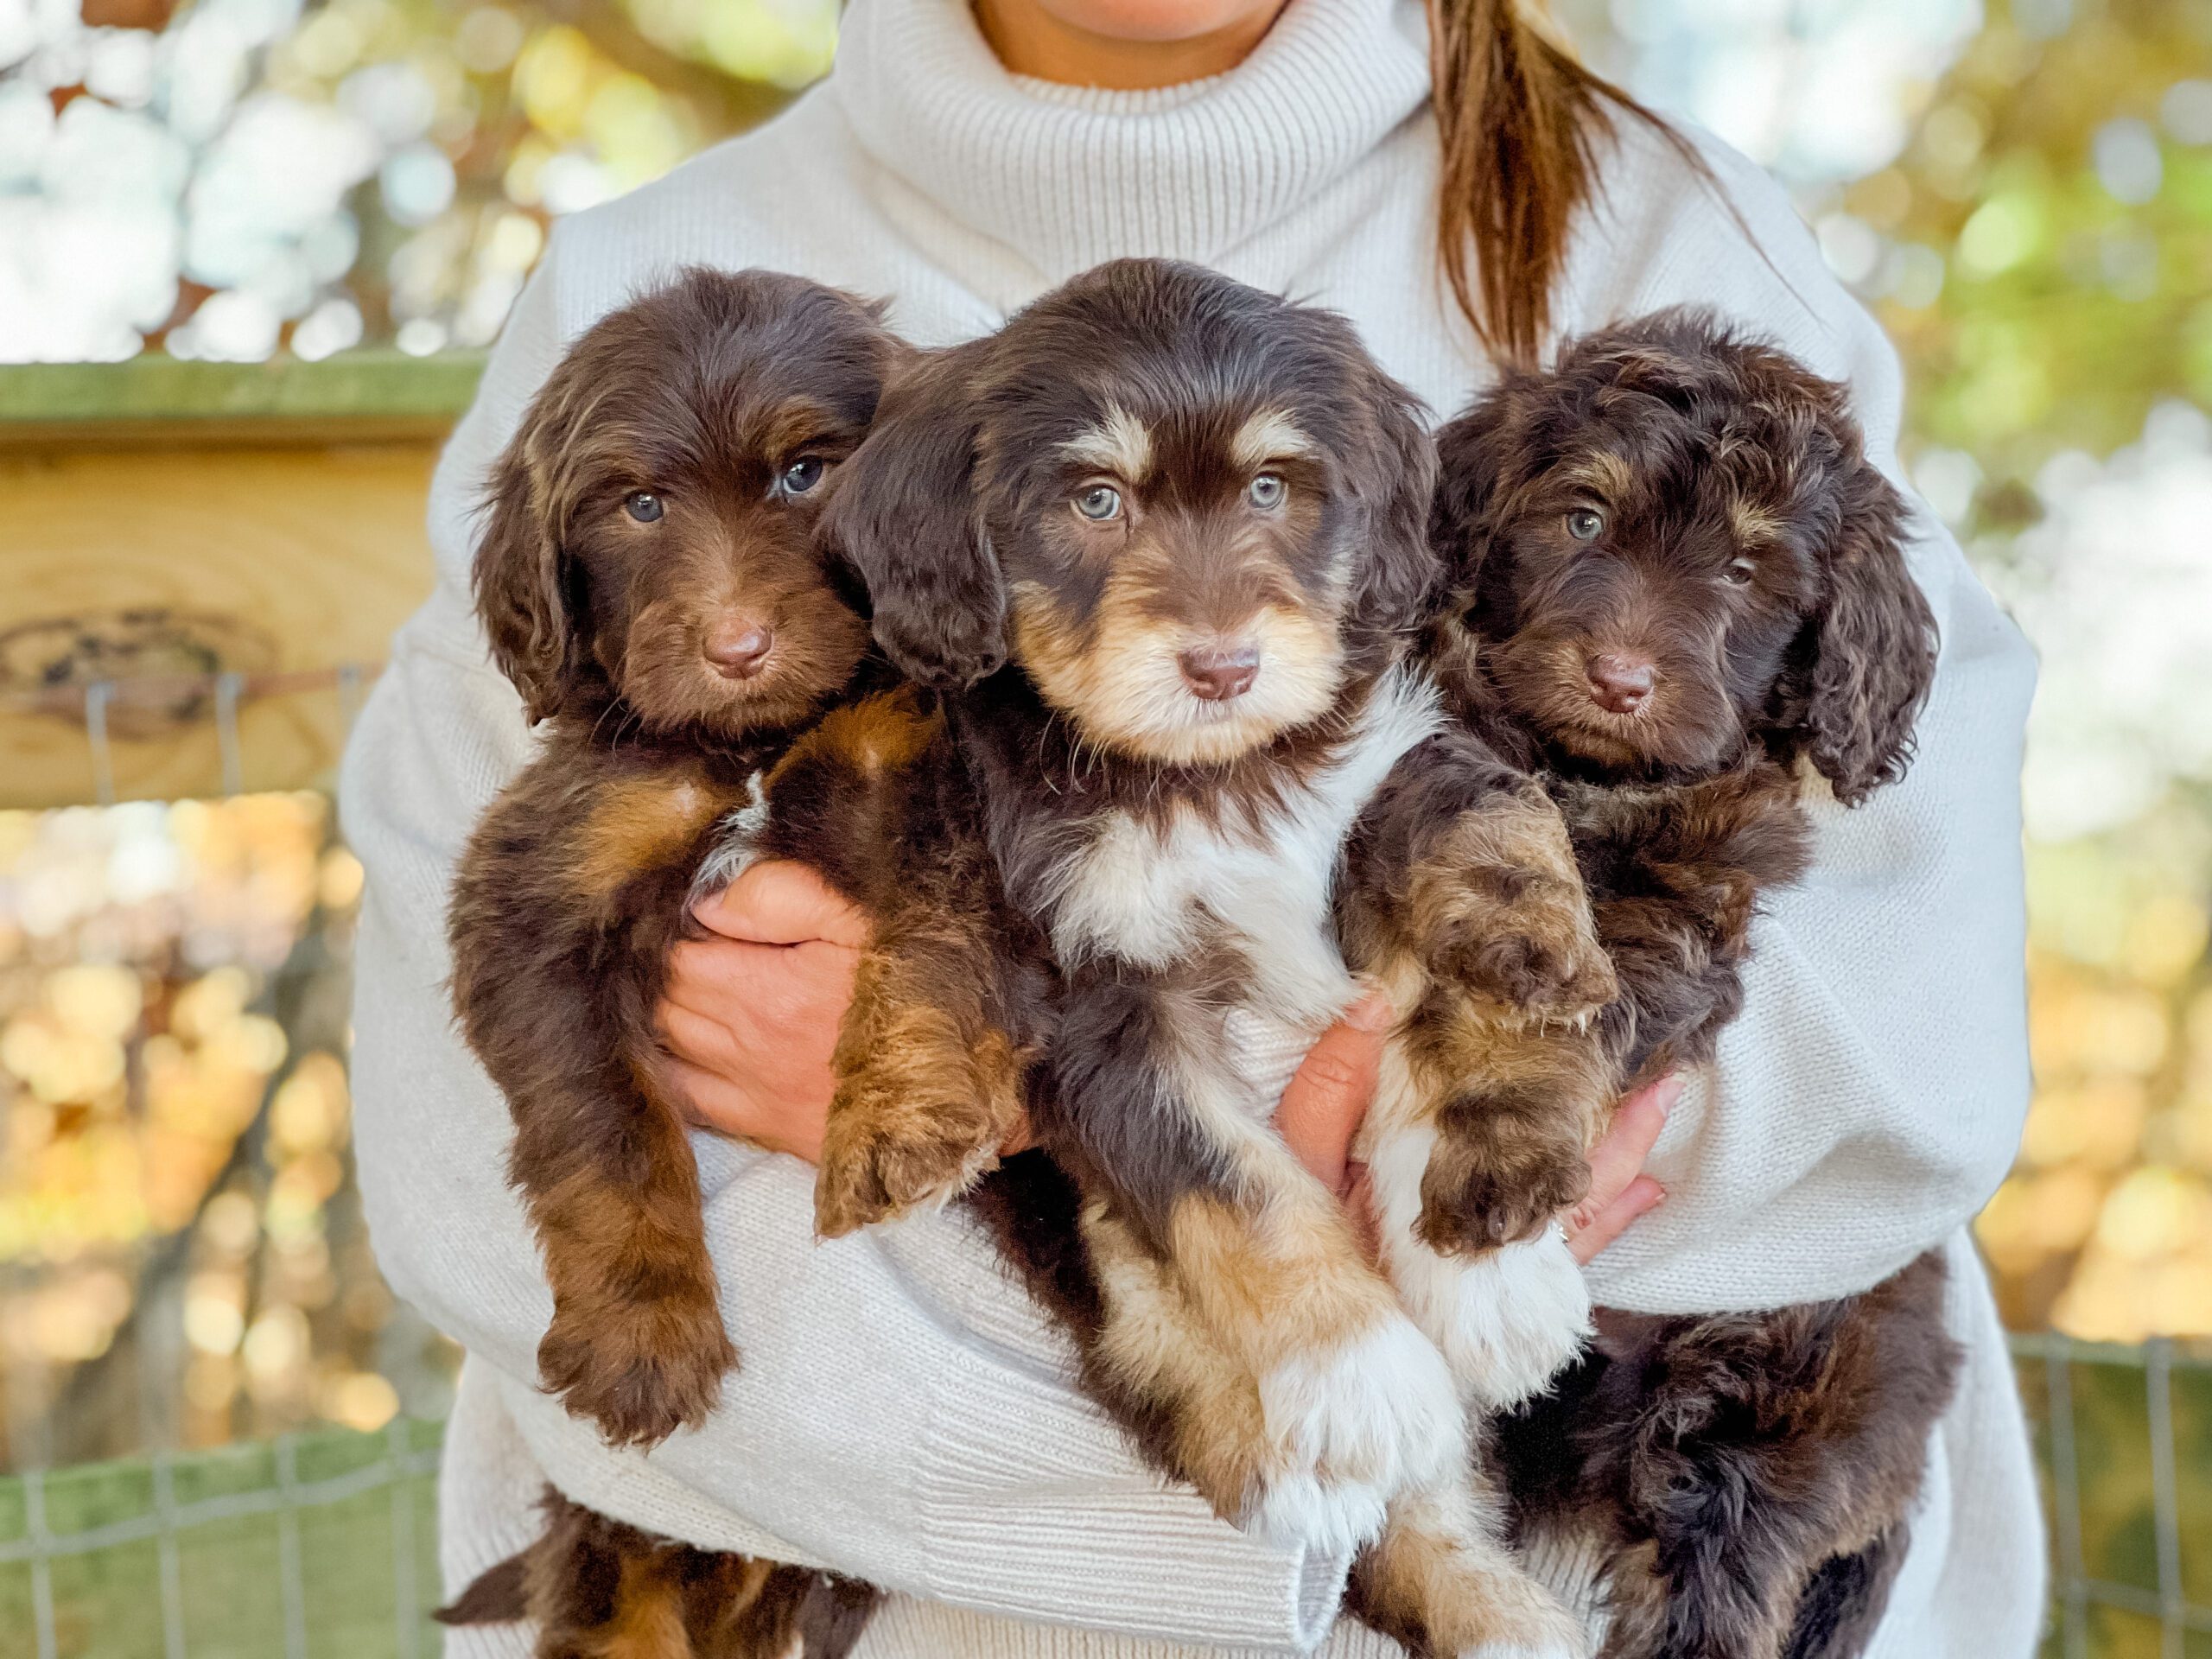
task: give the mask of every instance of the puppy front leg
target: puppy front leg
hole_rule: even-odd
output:
[[[639,1065],[628,1080],[585,1078],[539,1090],[515,1114],[518,1131],[512,1161],[542,1247],[556,1310],[537,1351],[542,1377],[571,1414],[593,1419],[612,1444],[652,1446],[681,1427],[700,1424],[719,1396],[721,1376],[738,1361],[718,1306],[715,1271],[707,1250],[696,1166],[682,1120],[649,1065]]]
[[[1342,1548],[1372,1537],[1389,1498],[1406,1485],[1429,1478],[1465,1452],[1460,1406],[1442,1357],[1400,1308],[1389,1286],[1368,1264],[1340,1205],[1294,1158],[1265,1122],[1265,1106],[1224,1068],[1217,988],[1096,965],[1071,978],[1056,1059],[1058,1088],[1042,1124],[1047,1138],[1172,1285],[1237,1377],[1242,1418],[1224,1405],[1224,1432],[1249,1450],[1243,1456],[1198,1460],[1191,1472],[1217,1509],[1271,1538]]]
[[[1268,1424],[1260,1380],[1224,1350],[1161,1262],[1102,1203],[1085,1207],[1079,1225],[1099,1294],[1099,1319],[1085,1362],[1104,1382],[1108,1401],[1152,1445],[1167,1468],[1207,1492],[1284,1491],[1292,1481]],[[1478,1476],[1463,1444],[1452,1463],[1433,1478],[1386,1500],[1366,1493],[1358,1529],[1380,1533],[1358,1555],[1352,1569],[1351,1610],[1426,1659],[1579,1659],[1590,1649],[1580,1624],[1523,1568],[1505,1540],[1504,1503],[1491,1484]],[[1351,1496],[1341,1485],[1331,1495],[1318,1482],[1304,1500],[1314,1504]],[[1227,1518],[1249,1519],[1249,1505]]]
[[[1415,1659],[1578,1659],[1592,1651],[1592,1637],[1583,1624],[1553,1592],[1532,1576],[1506,1540],[1503,1497],[1494,1483],[1469,1465],[1438,1484],[1408,1492],[1392,1503],[1382,1534],[1354,1565],[1348,1598],[1350,1611],[1402,1644]]]
[[[1594,1053],[1592,1035],[1567,1029],[1503,1029],[1473,1022],[1465,1008],[1446,1002],[1418,1013],[1386,1043],[1376,1091],[1354,1151],[1367,1166],[1383,1267],[1411,1315],[1443,1352],[1471,1403],[1502,1410],[1542,1389],[1590,1335],[1591,1301],[1583,1275],[1558,1227],[1548,1225],[1534,1236],[1475,1252],[1437,1242],[1429,1220],[1439,1212],[1436,1185],[1450,1195],[1455,1173],[1497,1143],[1505,1126],[1465,1121],[1477,1100],[1527,1100],[1540,1121],[1561,1101],[1594,1103],[1605,1097],[1612,1071]]]
[[[452,906],[454,1006],[471,1045],[508,1101],[516,1130],[509,1166],[543,1250],[555,1312],[537,1352],[543,1380],[573,1414],[594,1420],[614,1444],[650,1445],[705,1418],[737,1356],[724,1327],[705,1239],[696,1166],[678,1109],[664,1086],[652,1019],[696,846],[728,800],[708,780],[672,774],[613,784],[588,772],[573,790],[561,774],[574,765],[556,753],[493,808],[461,865]]]
[[[1471,1398],[1490,1408],[1509,1405],[1542,1386],[1587,1335],[1588,1296],[1552,1219],[1587,1190],[1586,1150],[1613,1095],[1614,1072],[1589,1015],[1615,990],[1610,963],[1599,946],[1562,819],[1543,794],[1463,732],[1434,738],[1401,763],[1361,823],[1346,875],[1343,911],[1348,950],[1402,1010],[1358,1148],[1372,1175],[1386,1268],[1416,1319],[1445,1352]]]
[[[957,1196],[989,1166],[1020,1121],[1028,1046],[1007,1029],[1024,970],[1013,957],[1020,930],[1004,908],[970,794],[938,713],[904,687],[830,712],[784,757],[766,779],[760,825],[746,831],[742,858],[791,858],[809,863],[868,920],[870,932],[832,1061],[836,1079],[817,1183],[817,1227],[831,1237]]]
[[[894,918],[862,954],[834,1058],[837,1083],[830,1111],[817,1185],[817,1226],[823,1236],[835,1236],[957,1197],[989,1167],[1021,1120],[1027,1057],[995,1013],[989,990],[999,968],[989,942],[980,935],[983,918],[940,912]]]

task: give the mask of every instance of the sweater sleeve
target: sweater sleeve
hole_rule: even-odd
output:
[[[1591,1275],[1600,1301],[1649,1313],[1771,1306],[1862,1290],[1958,1230],[2000,1183],[2015,1154],[2027,1103],[2024,901],[2018,778],[2033,663],[2024,641],[1971,572],[1955,539],[1916,499],[1909,558],[1942,630],[1938,670],[1908,776],[1848,811],[1821,794],[1815,864],[1806,880],[1770,898],[1755,925],[1745,1012],[1724,1033],[1716,1063],[1693,1083],[1654,1160],[1669,1198],[1598,1261]],[[1674,305],[1708,306],[1850,385],[1872,457],[1910,495],[1897,456],[1901,377],[1896,355],[1872,318],[1836,283],[1784,194],[1764,172],[1717,143],[1700,142],[1713,176],[1702,180],[1651,134],[1629,131],[1610,210],[1577,252],[1575,331]]]
[[[900,1591],[1005,1615],[1282,1652],[1310,1647],[1333,1621],[1347,1563],[1261,1547],[1143,1469],[1116,1429],[1073,1390],[1063,1342],[1003,1274],[984,1235],[956,1210],[832,1243],[814,1241],[811,1173],[796,1160],[696,1135],[709,1229],[728,1319],[744,1358],[712,1421],[647,1455],[610,1451],[536,1389],[535,1347],[551,1311],[536,1247],[505,1173],[510,1125],[505,1104],[461,1043],[448,1011],[444,904],[453,864],[478,813],[530,753],[518,697],[489,665],[462,588],[480,479],[562,346],[557,241],[493,355],[477,400],[441,460],[429,511],[440,586],[401,633],[350,745],[341,789],[345,830],[370,875],[356,960],[354,1082],[359,1179],[379,1260],[392,1286],[497,1376],[499,1393],[538,1465],[569,1495],[638,1524],[701,1544],[822,1565]]]

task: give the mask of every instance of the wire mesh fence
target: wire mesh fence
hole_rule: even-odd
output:
[[[2087,1344],[2047,1332],[2012,1338],[2022,1392],[2035,1433],[2044,1481],[2052,1564],[2052,1618],[2044,1652],[2051,1659],[2212,1659],[2212,1355],[2201,1348],[2158,1339],[2138,1348]]]
[[[438,1649],[428,1612],[437,1599],[434,1501],[439,1425],[400,1418],[376,1435],[334,1430],[176,1456],[124,1460],[25,1474],[0,1482],[0,1651],[13,1659],[425,1659]]]
[[[0,1659],[425,1659],[437,1651],[435,1480],[440,1426],[404,1414],[378,1433],[317,1430],[184,1452],[160,1403],[187,1344],[168,1328],[186,1319],[181,1290],[157,1298],[142,1283],[121,1337],[135,1347],[132,1419],[142,1427],[102,1443],[149,1455],[54,1467],[57,1458],[100,1456],[54,1433],[58,1413],[91,1395],[81,1384],[67,1393],[13,1365],[5,1380],[4,1457],[26,1471],[0,1481]],[[2023,1396],[2035,1429],[2051,1536],[2053,1584],[2045,1659],[2212,1659],[2212,1351],[2163,1343],[2120,1349],[2043,1334],[2013,1338]],[[118,718],[142,706],[213,723],[224,798],[247,787],[240,706],[257,697],[331,696],[347,727],[373,666],[300,676],[150,676],[49,686],[36,694],[41,712],[80,722],[87,758],[84,798],[111,805],[119,794],[113,747]],[[284,1076],[277,1071],[257,1090],[261,1103],[238,1143],[250,1155]],[[404,1410],[439,1409],[440,1391],[429,1381],[400,1390]],[[283,1018],[281,969],[269,978],[269,1014]],[[393,1376],[420,1369],[404,1354],[379,1363]],[[201,1211],[224,1190],[211,1180]]]
[[[434,1499],[439,1425],[403,1417],[376,1435],[332,1430],[180,1456],[108,1462],[0,1479],[0,1653],[20,1659],[427,1659],[438,1649],[429,1612],[438,1599]],[[2039,1335],[2014,1338],[2014,1352],[2046,1484],[2055,1573],[2046,1659],[2197,1659],[2212,1652],[2212,1357],[2163,1342],[2126,1350]]]

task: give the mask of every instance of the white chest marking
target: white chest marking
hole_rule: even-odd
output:
[[[1331,889],[1339,851],[1351,824],[1402,754],[1442,726],[1434,690],[1426,680],[1399,670],[1378,685],[1341,758],[1319,771],[1286,803],[1250,820],[1211,823],[1185,810],[1160,823],[1116,810],[1101,816],[1088,845],[1070,861],[1051,909],[1053,944],[1063,963],[1103,956],[1162,970],[1215,946],[1236,950],[1252,970],[1243,1012],[1313,1032],[1342,1007],[1351,988],[1330,929]]]

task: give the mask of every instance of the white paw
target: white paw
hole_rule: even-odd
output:
[[[1433,1271],[1448,1277],[1426,1297],[1413,1299],[1463,1389],[1475,1403],[1490,1409],[1507,1408],[1541,1391],[1580,1351],[1591,1333],[1591,1306],[1587,1286],[1561,1232],[1552,1228],[1536,1239],[1503,1247],[1479,1257],[1433,1259]]]
[[[1309,1469],[1280,1475],[1264,1483],[1242,1521],[1244,1529],[1268,1542],[1287,1548],[1304,1548],[1324,1553],[1349,1555],[1373,1541],[1383,1528],[1387,1508],[1385,1494],[1375,1485],[1321,1475]]]
[[[1353,1529],[1355,1542],[1364,1542],[1379,1532],[1385,1503],[1408,1486],[1434,1480],[1467,1455],[1462,1405],[1445,1358],[1410,1319],[1394,1315],[1360,1338],[1323,1354],[1302,1355],[1277,1367],[1260,1382],[1262,1414],[1287,1472],[1255,1506],[1255,1512],[1281,1517],[1270,1536],[1298,1535],[1318,1544],[1325,1533],[1334,1544]],[[1309,1499],[1301,1490],[1309,1482],[1320,1496]]]
[[[1583,1622],[1554,1597],[1531,1582],[1523,1582],[1524,1593],[1494,1609],[1492,1618],[1497,1628],[1488,1638],[1461,1649],[1456,1659],[1589,1659],[1595,1647],[1594,1637]]]

